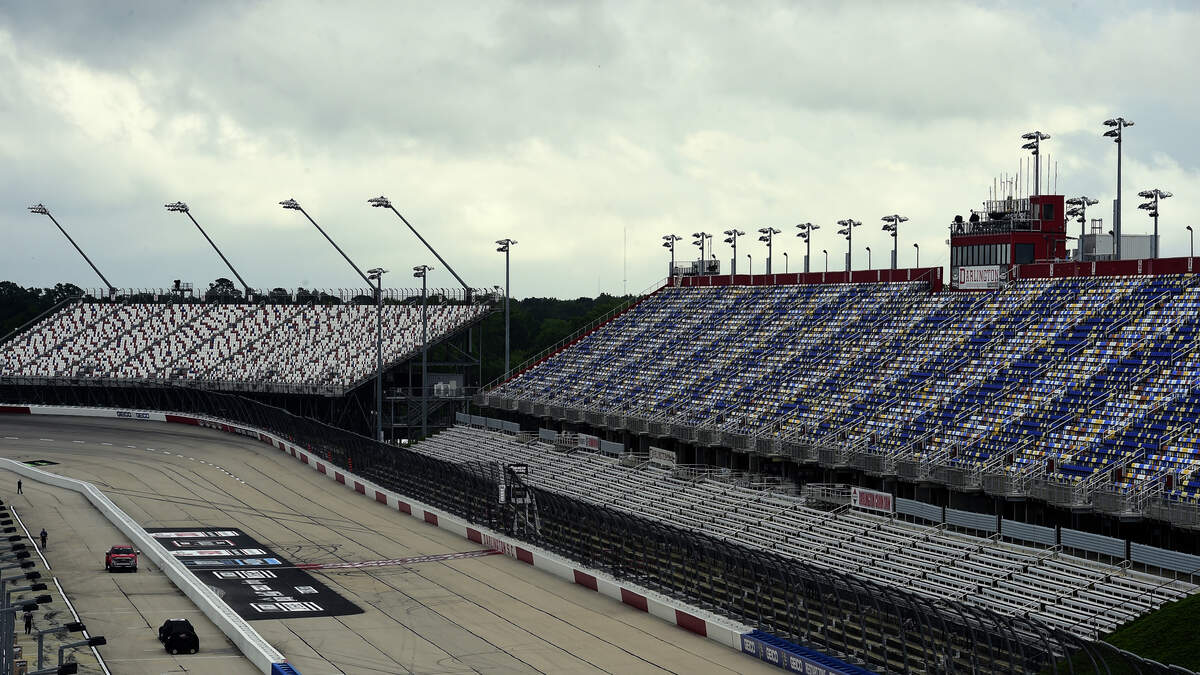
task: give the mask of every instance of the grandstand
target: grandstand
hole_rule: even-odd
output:
[[[778,554],[816,567],[849,574],[904,589],[933,600],[955,601],[1003,614],[1028,617],[1091,640],[1137,617],[1200,589],[1191,583],[1130,570],[1127,566],[1089,560],[1065,553],[1061,547],[1036,547],[992,537],[987,538],[845,507],[831,511],[815,508],[808,500],[767,490],[756,490],[715,479],[683,477],[678,468],[644,462],[631,466],[609,457],[542,440],[520,441],[513,435],[469,427],[470,418],[459,418],[462,424],[417,444],[417,452],[466,466],[482,462],[528,465],[526,483],[579,500],[649,518],[672,526]]]
[[[1200,320],[1200,282],[1190,271],[1191,259],[1162,259],[1150,273],[1130,273],[1128,262],[1014,266],[1010,281],[991,292],[941,291],[925,280],[870,282],[820,275],[741,278],[718,286],[705,279],[678,279],[552,357],[532,364],[479,400],[494,408],[589,425],[624,438],[667,437],[698,452],[712,446],[875,475],[1020,499],[1032,497],[1070,509],[1096,509],[1128,518],[1156,514],[1183,526],[1200,524],[1191,505],[1200,493],[1200,431],[1196,427],[1200,388],[1200,353],[1195,336]]]
[[[401,367],[420,355],[423,329],[420,291],[387,289],[381,310],[374,305],[370,290],[337,293],[271,294],[265,302],[254,303],[214,297],[202,302],[171,291],[119,294],[115,301],[97,301],[88,296],[66,303],[0,345],[0,378],[36,379],[80,385],[131,386],[174,386],[257,393],[280,405],[286,396],[331,399],[354,397],[376,374],[377,308],[381,315],[383,360],[392,399],[412,400],[411,391],[421,385]],[[484,291],[433,290],[427,303],[428,341],[433,346],[469,332],[495,305],[495,295]],[[460,372],[453,380],[457,399],[471,378]],[[307,401],[296,406],[311,413],[322,407]],[[327,415],[332,422],[346,424],[344,413]],[[479,363],[460,364],[467,370]]]

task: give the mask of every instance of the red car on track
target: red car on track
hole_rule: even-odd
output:
[[[105,553],[105,570],[111,572],[117,570],[130,570],[137,573],[138,563],[138,555],[134,548],[130,545],[114,545]]]

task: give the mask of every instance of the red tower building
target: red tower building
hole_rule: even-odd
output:
[[[950,227],[951,277],[956,286],[969,287],[968,280],[983,277],[999,279],[1013,265],[1066,259],[1066,226],[1063,195],[1040,195],[1031,197],[985,201],[981,211],[973,210],[967,220],[957,215]],[[960,268],[972,268],[963,271],[960,284]]]

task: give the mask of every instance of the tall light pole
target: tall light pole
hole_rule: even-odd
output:
[[[1189,233],[1189,257],[1194,257],[1194,234],[1192,226],[1188,225],[1186,229]]]
[[[1080,225],[1079,252],[1078,258],[1081,262],[1083,259],[1083,242],[1085,234],[1086,214],[1087,207],[1097,204],[1098,200],[1090,198],[1084,195],[1065,200],[1066,205],[1073,207],[1066,212],[1065,216],[1076,218]]]
[[[882,228],[883,231],[890,232],[890,235],[893,239],[893,249],[891,257],[891,269],[897,269],[898,261],[898,226],[902,223],[908,221],[907,217],[897,214],[885,216],[881,219],[885,223]]]
[[[871,247],[867,246],[868,247],[865,247],[868,258],[868,270],[872,270],[871,251]]]
[[[705,244],[709,240],[709,249],[711,250],[711,240],[713,235],[702,231],[692,234],[694,240],[691,244],[699,246],[699,274],[705,274],[704,269],[706,257]]]
[[[1115,203],[1113,223],[1114,251],[1114,259],[1118,260],[1122,259],[1121,235],[1122,231],[1122,159],[1123,129],[1134,125],[1133,120],[1127,120],[1122,117],[1117,117],[1105,121],[1103,126],[1110,127],[1102,136],[1112,138],[1118,147],[1117,174],[1117,189]]]
[[[761,236],[757,240],[767,243],[768,252],[766,270],[766,274],[772,274],[773,260],[773,235],[782,232],[778,229],[773,227],[763,227],[758,230]]]
[[[246,297],[248,301],[252,299],[253,292],[240,275],[207,234],[192,215],[187,204],[180,201],[164,205],[167,210],[171,212],[180,212],[185,214],[193,223],[227,266],[243,287]]]
[[[822,249],[822,253],[824,254],[825,264],[825,273],[828,273],[828,252],[826,249]]]
[[[373,287],[372,279],[364,273],[301,206],[295,199],[288,199],[278,203],[286,210],[296,210],[303,214],[306,218],[342,256],[367,284],[369,288]],[[377,423],[377,435],[382,441],[382,404],[381,375],[377,384],[377,407],[376,411]],[[377,352],[381,347],[377,343]]]
[[[1154,221],[1153,250],[1153,258],[1159,258],[1159,239],[1158,230],[1159,204],[1160,200],[1166,199],[1172,197],[1172,193],[1156,188],[1139,192],[1137,196],[1151,200],[1139,205],[1138,209],[1147,210]]]
[[[812,231],[819,229],[819,226],[808,222],[795,225],[799,231],[796,236],[800,238],[805,242],[804,273],[809,273],[810,269],[810,264],[811,242]]]
[[[377,408],[376,423],[377,439],[381,443],[384,439],[382,427],[382,409],[383,403],[382,384],[383,368],[382,345],[382,275],[389,271],[378,267],[368,270],[368,278],[376,281],[375,293],[376,297],[377,319],[377,337],[376,341],[377,355],[376,398]]]
[[[723,241],[732,245],[731,271],[730,269],[731,284],[736,271],[737,249],[737,237],[745,235],[744,231],[734,228],[723,232],[727,237]]]
[[[505,353],[504,376],[506,380],[509,376],[510,372],[510,265],[510,248],[519,242],[510,238],[495,241],[500,246],[495,250],[504,254],[505,258]],[[674,251],[672,244],[672,257]]]
[[[862,226],[861,221],[856,221],[852,219],[846,219],[837,221],[838,225],[842,226],[842,229],[838,231],[838,234],[844,235],[848,243],[848,247],[846,255],[846,260],[845,271],[851,272],[852,246],[852,232],[854,227]]]
[[[785,259],[785,274],[789,273],[789,261],[788,252],[784,251],[783,255]]]
[[[676,234],[662,235],[663,242],[662,246],[669,249],[671,257],[668,277],[673,279],[675,275],[675,242],[683,239]]]
[[[27,208],[32,213],[47,216],[56,226],[104,283],[108,291],[110,298],[115,297],[117,289],[108,281],[95,265],[82,250],[53,216],[48,209],[41,203]]]
[[[381,195],[379,197],[368,199],[368,203],[373,207],[390,209],[393,213],[399,217],[410,230],[426,247],[433,254],[446,270],[450,272],[463,288],[466,295],[466,299],[470,300],[472,290],[462,279],[437,252],[392,204],[389,199]]]
[[[427,438],[428,396],[427,373],[427,344],[428,332],[427,309],[427,272],[434,269],[426,264],[413,267],[415,278],[420,278],[422,283],[422,357],[421,380],[422,439]]]
[[[1040,143],[1044,140],[1050,139],[1050,135],[1039,131],[1033,131],[1024,134],[1020,137],[1028,142],[1022,145],[1022,149],[1030,150],[1034,160],[1035,169],[1034,184],[1034,195],[1040,195]]]
[[[920,266],[919,260],[920,248],[918,243],[913,243],[913,245],[916,250],[916,262],[915,267],[919,268]]]

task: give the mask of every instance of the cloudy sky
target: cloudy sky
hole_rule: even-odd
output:
[[[203,284],[228,272],[185,217],[164,211],[163,203],[183,199],[253,287],[352,287],[357,277],[300,214],[279,208],[280,199],[297,198],[360,265],[394,269],[390,285],[411,285],[410,266],[436,262],[395,216],[366,205],[367,197],[385,193],[473,287],[503,283],[503,261],[492,240],[514,237],[513,295],[565,297],[647,289],[666,274],[662,234],[778,226],[795,270],[803,251],[792,225],[808,220],[823,226],[814,241],[814,266],[827,248],[835,270],[846,247],[833,221],[852,217],[866,224],[855,233],[854,267],[866,267],[866,245],[880,266],[890,245],[878,219],[895,211],[910,217],[901,234],[901,264],[911,266],[914,240],[926,265],[947,263],[946,223],[984,200],[994,177],[1020,165],[1020,134],[1037,128],[1052,135],[1043,150],[1058,167],[1057,192],[1094,196],[1108,228],[1115,187],[1116,145],[1100,137],[1102,120],[1119,114],[1136,121],[1125,142],[1125,231],[1149,232],[1150,220],[1137,210],[1136,191],[1158,186],[1177,195],[1162,207],[1163,255],[1187,254],[1186,224],[1200,227],[1199,9],[1193,3],[680,2],[532,3],[198,2],[91,3],[1,1],[0,13],[0,278],[32,286],[68,281],[92,288],[99,282],[47,219],[26,213],[28,204],[44,202],[117,287],[157,287],[177,278]],[[759,272],[766,250],[755,241],[749,251]],[[448,272],[436,269],[430,285],[453,285]],[[678,257],[694,255],[684,240]]]

